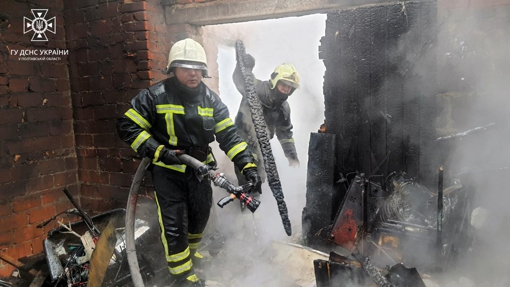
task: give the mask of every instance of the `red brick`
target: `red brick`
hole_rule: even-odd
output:
[[[56,93],[48,93],[44,94],[43,99],[43,103],[45,106],[52,107],[66,107],[70,108],[71,106],[71,100],[68,94],[69,93],[58,92],[54,92]]]
[[[65,160],[65,164],[66,170],[76,170],[77,168],[77,158],[75,157],[71,157],[73,158],[66,158]]]
[[[112,203],[103,199],[82,198],[81,202],[82,202],[83,207],[87,209],[88,210],[93,210],[97,212],[102,212],[107,211],[112,209]]]
[[[98,197],[100,193],[99,192],[99,187],[95,184],[89,184],[84,182],[81,186],[81,192],[80,190],[81,199],[83,202],[83,198],[90,197]]]
[[[71,133],[70,133],[63,136],[61,136],[61,145],[63,149],[68,151],[69,152],[65,155],[74,155],[75,153],[75,149],[74,151],[75,145],[75,139],[73,134]]]
[[[61,112],[59,108],[53,107],[43,107],[39,108],[32,108],[27,110],[26,114],[27,120],[28,122],[45,121],[60,119],[61,117]]]
[[[112,78],[109,74],[104,76],[92,76],[91,79],[91,90],[94,91],[100,91],[109,90],[113,89],[113,83]]]
[[[113,77],[113,87],[116,89],[121,89],[131,87],[132,83],[132,78],[127,74],[114,74]]]
[[[92,135],[82,134],[77,134],[75,135],[76,143],[77,147],[91,147],[93,146],[93,142]]]
[[[102,106],[94,107],[94,119],[96,120],[105,119],[109,119],[116,118],[116,106],[114,105],[106,105]]]
[[[127,32],[134,31],[149,31],[150,29],[148,21],[141,21],[139,22],[133,22],[125,23],[124,26],[125,31],[129,31]]]
[[[102,20],[89,24],[91,25],[91,29],[90,30],[92,35],[97,36],[95,37],[100,37],[109,33],[113,31],[113,27],[111,21],[107,20]]]
[[[99,160],[100,170],[103,171],[119,172],[122,171],[120,158],[100,158]]]
[[[105,120],[91,121],[87,122],[86,129],[88,133],[92,133],[96,134],[99,133],[111,133],[115,130],[116,126],[116,119],[111,119],[113,120]]]
[[[21,133],[21,136],[25,139],[31,138],[35,137],[48,136],[49,132],[50,123],[46,122],[38,122],[34,123],[22,123],[19,128]]]
[[[13,198],[17,196],[21,196],[25,194],[25,182],[23,181],[16,181],[14,182],[9,183],[1,185],[0,186],[0,200]]]
[[[11,214],[12,212],[12,208],[10,202],[10,200],[4,200],[0,201],[0,218]],[[2,174],[8,174],[8,172],[4,170]]]
[[[17,102],[17,106],[24,107],[29,107],[42,106],[43,104],[43,99],[41,94],[35,93],[22,93],[24,94],[20,94],[16,95]]]
[[[51,92],[56,90],[56,87],[55,80],[53,80],[45,78],[38,77],[36,78],[30,79],[29,90],[36,92]]]
[[[103,61],[106,59],[111,57],[110,50],[108,47],[96,47],[96,48],[89,52],[89,61]],[[94,71],[94,73],[90,75],[97,75],[97,71]]]
[[[101,74],[106,75],[111,75],[115,69],[113,61],[103,61],[100,66],[101,66],[100,71]]]
[[[121,12],[124,13],[139,11],[143,11],[147,10],[147,3],[145,2],[136,2],[132,3],[124,3],[121,7]]]
[[[61,187],[69,185],[77,182],[76,172],[72,171],[67,171],[69,172],[65,172],[56,174],[53,175],[54,179],[54,186],[57,187]]]
[[[93,170],[79,170],[78,173],[79,180],[82,182],[93,183],[99,183],[101,184],[108,183],[108,181],[104,182],[101,182],[101,178],[98,172]]]
[[[28,84],[29,86],[28,78],[19,79],[13,78],[11,78],[9,82],[9,89],[13,92],[23,92],[28,91]]]
[[[148,41],[139,41],[135,42],[127,42],[125,48],[126,46],[126,50],[131,51],[144,50],[148,50],[150,49]]]
[[[78,156],[81,157],[96,157],[97,155],[97,150],[94,148],[78,148],[77,151]]]
[[[7,247],[11,245],[15,242],[14,237],[14,232],[9,232],[0,234],[0,250]]]
[[[94,108],[90,107],[85,107],[87,108],[75,108],[74,111],[74,119],[77,120],[89,120],[94,119]]]
[[[26,226],[28,223],[28,215],[25,213],[21,213],[17,214],[14,214],[10,216],[2,218],[0,226],[0,233],[2,233],[13,230],[17,229],[17,228]]]
[[[84,23],[85,21],[84,12],[83,10],[67,9],[64,11],[65,21],[66,25],[67,23],[71,24]],[[69,7],[69,3],[72,1],[66,1],[66,8]],[[77,25],[72,25],[75,26]]]
[[[52,121],[49,126],[49,131],[51,136],[53,136],[65,134],[69,134],[72,130],[73,124],[71,120],[66,120],[64,121]]]
[[[33,254],[39,254],[43,252],[44,251],[43,244],[43,240],[47,237],[44,235],[42,236],[40,236],[31,241],[32,249]],[[47,234],[46,233],[44,229],[40,229],[43,231],[43,234]]]
[[[71,108],[67,108],[68,107],[64,108],[57,108],[59,111],[61,121],[62,120],[69,120],[73,119],[73,112]]]
[[[60,158],[55,158],[57,159],[51,159],[39,161],[38,163],[30,173],[31,176],[52,175],[51,174],[64,171],[66,168],[64,159]],[[28,193],[31,190],[27,190]]]
[[[28,3],[24,2],[23,3],[15,1],[4,1],[6,2],[2,2],[2,11],[8,12],[7,11],[11,12],[9,14],[15,15],[18,16],[27,16],[27,17],[31,15],[25,15],[30,12],[29,8]]]
[[[116,145],[117,137],[115,134],[99,134],[97,135],[93,135],[93,138],[94,146],[99,148],[104,147],[106,148],[111,147]]]
[[[113,172],[109,174],[110,185],[125,187],[129,187],[131,186],[132,178],[132,174],[124,173],[115,173]]]
[[[152,73],[151,71],[139,71],[137,74],[140,79],[144,79],[144,80],[148,79],[152,79],[153,78]]]
[[[80,0],[76,1],[76,7],[78,8],[82,8],[94,6],[97,6],[97,0]]]
[[[28,179],[28,180],[25,187],[28,193],[50,189],[54,187],[53,179],[53,175],[47,175],[45,176],[41,176],[35,177]]]
[[[51,205],[50,206],[46,206],[38,209],[31,210],[28,212],[29,218],[29,224],[36,223],[46,220],[50,218],[56,214],[55,206]]]
[[[152,83],[148,80],[135,80],[137,81],[133,81],[132,88],[141,89],[143,89],[149,87],[151,84]]]
[[[136,53],[136,57],[137,61],[151,60],[153,56],[151,52],[147,51],[139,51]]]
[[[101,4],[99,6],[97,12],[101,18],[106,19],[112,18],[118,16],[119,14],[119,4],[106,1],[109,3]]]
[[[63,64],[43,63],[41,68],[43,76],[51,78],[68,78],[68,74],[67,65]]]
[[[103,105],[104,103],[104,101],[103,96],[101,92],[84,92],[86,93],[82,93],[82,106],[86,107],[88,106]]]
[[[20,136],[20,132],[18,126],[19,125],[13,124],[9,125],[0,125],[0,135],[2,135],[2,140],[19,140]]]
[[[57,80],[56,81],[56,90],[60,92],[66,92],[70,91],[70,85],[69,80],[65,79],[59,79]]]
[[[16,268],[9,264],[5,263],[5,265],[0,265],[0,277],[7,278],[5,277],[10,277],[13,272]],[[2,261],[0,260],[0,262],[4,262]]]
[[[20,212],[29,210],[37,207],[41,207],[42,203],[40,195],[35,195],[33,196],[29,196],[19,197],[13,200],[12,204],[12,208],[15,214],[16,213],[20,213]]]
[[[4,108],[0,109],[0,125],[8,124],[13,123],[21,123],[23,119],[23,111],[22,109],[14,108]]]
[[[134,15],[130,13],[126,13],[121,15],[121,22],[132,22],[134,19]]]
[[[65,198],[66,198],[64,193],[62,192],[62,188],[56,188],[48,190],[42,192],[41,195],[42,205],[46,205],[57,202]]]
[[[41,228],[36,228],[36,226],[27,226],[16,230],[14,233],[15,235],[15,241],[18,242],[23,242],[31,240],[43,235],[44,230]]]
[[[97,158],[78,158],[78,167],[79,169],[88,170],[97,170],[98,168]]]

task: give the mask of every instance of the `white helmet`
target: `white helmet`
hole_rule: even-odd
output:
[[[205,51],[201,44],[190,38],[186,38],[186,39],[176,42],[172,47],[169,53],[169,60],[164,73],[169,74],[172,67],[181,67],[193,69],[199,69],[204,71],[204,74],[207,74],[207,61]]]

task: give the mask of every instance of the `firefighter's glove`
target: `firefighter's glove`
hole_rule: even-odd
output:
[[[245,54],[247,55],[244,55],[242,60],[245,67],[246,68],[250,70],[252,70],[255,64],[255,59],[249,54]]]
[[[293,154],[292,155],[288,157],[289,166],[295,168],[299,168],[300,166],[300,162],[297,156],[298,155]]]
[[[159,161],[160,161],[167,165],[179,164],[183,164],[182,163],[178,158],[177,156],[180,155],[184,154],[184,152],[180,150],[174,150],[166,148],[163,148],[159,156]]]
[[[250,193],[254,191],[261,193],[261,185],[262,183],[261,178],[258,173],[257,168],[253,167],[254,168],[249,168],[244,171],[244,175],[247,181],[251,182],[253,185],[252,190],[251,188]]]

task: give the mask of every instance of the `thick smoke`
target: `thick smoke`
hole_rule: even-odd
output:
[[[224,258],[225,264],[233,267],[230,271],[223,270],[216,264],[211,271],[213,277],[221,277],[221,281],[232,286],[289,286],[299,278],[299,274],[292,272],[285,266],[276,266],[271,263],[276,254],[270,242],[275,240],[284,241],[299,242],[301,231],[301,213],[305,203],[308,144],[310,133],[316,131],[324,120],[324,108],[322,92],[324,69],[322,61],[318,59],[318,47],[325,30],[325,15],[312,15],[304,17],[279,19],[245,23],[213,26],[204,28],[204,37],[211,37],[215,35],[220,42],[218,47],[219,89],[222,100],[228,107],[233,119],[237,113],[242,96],[237,90],[232,80],[232,74],[235,68],[235,51],[233,44],[236,39],[240,39],[244,42],[247,52],[255,58],[256,62],[253,72],[257,79],[268,80],[275,67],[283,63],[291,63],[295,65],[301,77],[301,87],[289,97],[295,142],[300,162],[300,168],[290,168],[276,137],[271,142],[272,148],[285,196],[293,231],[293,237],[286,236],[279,214],[277,206],[267,182],[263,184],[263,194],[259,197],[262,202],[259,208],[253,215],[246,212],[241,214],[238,200],[221,209],[215,206],[217,224],[211,224],[208,228],[217,230],[226,235],[226,246],[218,257]],[[219,170],[225,173],[229,179],[236,183],[233,165],[217,147],[215,153],[220,163]],[[227,195],[224,191],[215,190],[216,200]],[[236,275],[234,270],[243,271]]]

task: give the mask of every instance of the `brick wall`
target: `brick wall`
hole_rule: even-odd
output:
[[[173,42],[198,33],[198,29],[189,25],[165,26],[163,10],[157,0],[133,2],[129,1],[114,1],[93,0],[89,1],[69,1],[65,3],[66,34],[70,51],[70,72],[78,164],[78,176],[81,184],[80,195],[84,209],[94,213],[125,206],[132,178],[138,166],[139,159],[129,146],[120,140],[116,132],[116,119],[124,114],[129,107],[129,102],[140,90],[166,77],[160,71],[166,66],[168,52]]]
[[[21,50],[66,49],[62,16],[63,0],[53,1],[0,1],[0,11],[9,19],[0,23],[0,113],[0,251],[14,258],[19,258],[42,252],[42,242],[47,232],[56,225],[51,224],[42,229],[35,226],[59,212],[71,207],[61,189],[66,185],[75,196],[78,191],[76,172],[77,164],[75,156],[73,126],[68,69],[65,55],[60,60],[44,61],[19,60]],[[34,8],[49,8],[47,19],[56,16],[57,29],[56,34],[46,33],[50,41],[37,44],[31,41],[32,33],[23,34],[23,17],[34,18],[30,11]],[[14,268],[0,260],[0,276],[7,276]],[[18,51],[16,56],[10,54]]]

